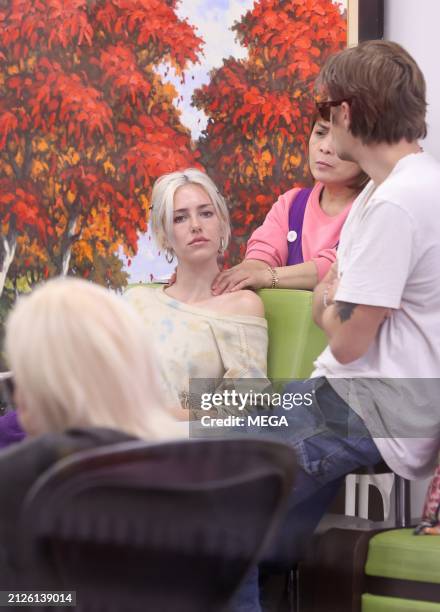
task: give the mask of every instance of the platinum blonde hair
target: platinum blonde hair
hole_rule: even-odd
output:
[[[222,237],[225,249],[229,243],[231,233],[228,208],[224,199],[214,183],[206,173],[194,168],[189,168],[183,171],[178,171],[161,176],[156,181],[153,188],[151,200],[152,207],[151,218],[151,226],[153,234],[160,248],[164,249],[168,247],[173,231],[173,221],[174,197],[177,190],[181,187],[192,184],[202,187],[208,195],[220,220]]]
[[[156,439],[171,437],[174,422],[160,402],[152,342],[142,321],[132,307],[120,297],[91,282],[74,278],[59,278],[48,281],[28,295],[20,298],[7,319],[5,345],[7,358],[14,375],[18,392],[23,401],[23,412],[32,424],[30,433],[59,432],[72,427],[107,427],[120,430],[141,438]]]

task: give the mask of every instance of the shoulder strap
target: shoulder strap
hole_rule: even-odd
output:
[[[287,265],[294,265],[299,263],[303,263],[302,242],[302,230],[306,206],[312,190],[311,188],[305,188],[300,190],[292,200],[289,211],[289,232],[287,237],[288,247],[288,254]]]

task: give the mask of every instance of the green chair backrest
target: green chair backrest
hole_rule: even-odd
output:
[[[282,379],[305,378],[309,377],[313,369],[313,362],[327,345],[327,339],[323,331],[312,321],[312,292],[300,290],[278,289],[262,289],[258,293],[264,303],[269,335],[268,366],[268,378],[273,379]]]

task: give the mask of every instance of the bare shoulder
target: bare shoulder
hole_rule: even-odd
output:
[[[245,289],[227,294],[229,303],[224,305],[231,314],[264,317],[265,315],[263,303],[260,297],[254,292],[250,290]]]

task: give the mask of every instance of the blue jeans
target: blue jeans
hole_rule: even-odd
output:
[[[277,414],[287,416],[289,427],[278,427],[272,434],[280,441],[289,444],[295,449],[299,466],[286,517],[276,540],[267,552],[263,562],[282,567],[291,567],[300,559],[305,546],[336,493],[345,475],[360,467],[374,465],[381,461],[381,456],[362,420],[335,392],[325,378],[291,382],[284,388],[284,393],[311,393],[313,398],[312,406],[300,406],[288,411],[283,408],[277,409]],[[227,612],[261,612],[258,590],[258,573],[256,568],[250,572],[231,602]]]

